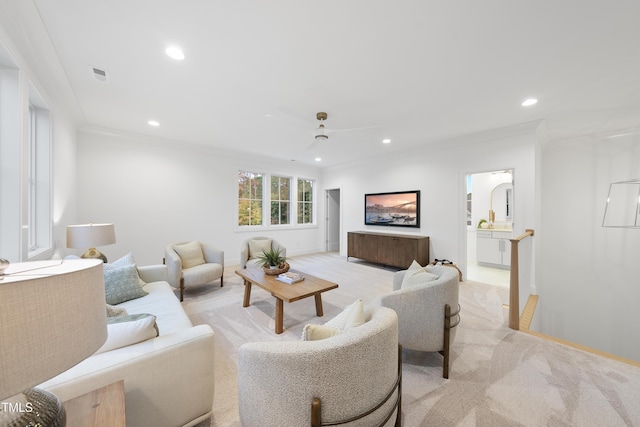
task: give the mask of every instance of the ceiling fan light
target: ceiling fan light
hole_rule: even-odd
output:
[[[328,136],[324,134],[317,134],[316,136],[315,134],[315,139],[318,140],[327,140],[328,138]]]

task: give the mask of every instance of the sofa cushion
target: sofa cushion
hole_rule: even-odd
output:
[[[106,303],[113,305],[141,297],[147,295],[140,284],[136,266],[135,264],[121,267],[105,269],[104,273],[105,291]]]
[[[438,279],[438,276],[434,274],[429,272],[416,261],[414,260],[410,266],[407,270],[402,281],[401,288],[406,288],[421,284],[432,281]]]
[[[339,314],[324,324],[324,326],[338,329],[342,331],[364,324],[366,320],[364,312],[364,309],[362,300],[358,300],[347,307]]]
[[[323,325],[307,324],[304,328],[301,336],[302,341],[309,341],[320,340],[332,337],[338,335],[343,331],[340,329]]]
[[[159,329],[160,337],[191,328],[192,324],[171,287],[167,282],[161,281],[148,283],[143,289],[149,294],[144,297],[128,301],[121,304],[118,306],[125,308],[129,314],[150,313],[157,317],[156,321]]]
[[[264,252],[271,250],[272,246],[272,239],[250,239],[248,243],[249,245],[249,259],[254,259],[261,255]]]
[[[192,241],[184,244],[174,245],[173,248],[180,258],[182,265],[182,269],[185,269],[200,265],[205,263],[204,255],[203,254],[201,244],[197,241]]]
[[[158,328],[156,324],[156,316],[149,314],[137,314],[107,318],[107,324],[108,334],[106,342],[102,346],[96,353],[100,353],[138,343],[155,337],[159,335]]]

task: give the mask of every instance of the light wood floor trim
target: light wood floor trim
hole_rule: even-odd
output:
[[[537,305],[538,299],[538,295],[530,294],[524,308],[520,318],[520,322],[519,326],[520,330],[529,330],[535,311]]]
[[[640,362],[634,360],[628,359],[592,348],[568,341],[555,337],[544,334],[539,332],[528,330],[523,330],[521,331],[553,342],[554,342],[603,357],[623,363],[636,367],[640,367]]]
[[[640,362],[608,353],[579,344],[548,335],[535,331],[530,330],[529,328],[534,315],[538,300],[538,295],[530,295],[523,310],[520,321],[520,331],[550,341],[554,342],[576,349],[600,356],[636,367],[640,367]]]

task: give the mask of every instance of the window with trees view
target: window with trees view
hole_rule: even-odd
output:
[[[291,203],[290,196],[290,186],[291,178],[276,176],[271,176],[271,225],[286,224],[290,224],[290,207]]]
[[[314,181],[307,179],[298,179],[297,182],[297,213],[298,211],[297,220],[298,224],[313,224],[313,187]]]
[[[238,175],[238,227],[249,226],[308,225],[314,224],[314,181],[310,179],[305,179],[252,172],[239,170]]]
[[[263,189],[263,174],[243,171],[238,171],[238,226],[249,226],[262,225]]]

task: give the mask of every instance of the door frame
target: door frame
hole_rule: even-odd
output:
[[[337,188],[329,188],[324,190],[325,196],[325,223],[324,242],[323,246],[325,252],[329,252],[333,249],[330,246],[330,232],[334,226],[337,226],[338,232],[338,250],[340,254],[343,250],[342,237],[342,191],[341,186]],[[338,192],[338,210],[337,215],[332,214],[332,212],[329,200],[331,194],[335,194],[335,192]]]

